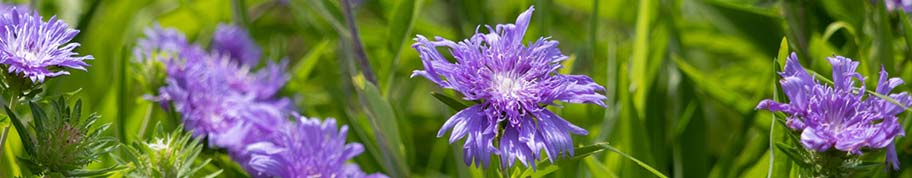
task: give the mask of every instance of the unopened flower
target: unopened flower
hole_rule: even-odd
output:
[[[81,174],[92,171],[98,171],[92,175],[101,175],[116,169],[118,165],[107,169],[91,170],[87,169],[89,164],[98,161],[103,157],[117,148],[116,139],[102,134],[110,127],[110,123],[99,125],[96,121],[101,117],[96,113],[92,113],[87,116],[83,115],[81,101],[77,101],[74,106],[70,107],[67,101],[62,97],[57,100],[48,100],[51,107],[43,107],[36,103],[29,103],[32,112],[30,122],[26,125],[22,118],[13,113],[7,106],[5,110],[20,136],[25,153],[20,160],[31,164],[25,164],[23,168],[27,168],[37,175],[61,175],[65,177],[86,176]]]
[[[55,15],[45,22],[37,12],[27,12],[13,7],[8,13],[3,13],[0,20],[0,64],[6,65],[9,73],[18,74],[35,82],[42,83],[46,78],[69,74],[64,68],[83,70],[89,65],[83,61],[94,59],[91,55],[80,56],[73,50],[81,44],[74,42],[70,42],[79,31],[71,28],[65,22],[58,20]]]
[[[796,54],[792,54],[787,60],[785,71],[779,74],[782,78],[780,82],[784,92],[789,99],[789,103],[779,103],[772,100],[762,100],[756,108],[772,111],[780,111],[790,115],[787,120],[787,126],[792,129],[801,133],[800,141],[805,148],[819,152],[823,152],[834,149],[858,155],[863,153],[862,148],[875,149],[887,148],[888,161],[896,170],[899,164],[893,146],[894,138],[905,135],[903,129],[899,124],[896,115],[902,112],[904,108],[882,98],[866,94],[864,84],[865,77],[855,71],[859,63],[841,56],[836,56],[828,58],[833,67],[832,77],[834,85],[828,86],[820,83],[805,71],[798,61]],[[912,98],[905,92],[894,94],[890,93],[892,89],[904,82],[898,78],[887,78],[887,72],[882,69],[875,92],[880,95],[886,96],[905,106],[912,104]]]
[[[189,132],[185,132],[181,127],[166,133],[160,124],[156,128],[155,138],[153,142],[145,141],[124,147],[122,156],[115,157],[115,160],[122,165],[131,164],[132,169],[126,171],[126,177],[168,178],[212,177],[221,173],[221,170],[213,172],[208,175],[197,175],[204,166],[207,166],[211,159],[202,159],[199,157],[202,150],[203,146],[198,139],[193,138]]]
[[[257,176],[264,176],[294,178],[321,177],[344,177],[349,178],[370,177],[381,178],[387,176],[380,174],[367,175],[355,164],[345,163],[363,152],[362,144],[355,143],[346,143],[345,139],[348,131],[348,126],[338,127],[334,119],[323,121],[302,117],[296,122],[288,122],[282,125],[277,125],[280,131],[269,140],[251,144],[246,148],[250,155],[249,165],[253,172],[259,172],[264,175],[253,175]]]
[[[476,100],[481,102],[457,113],[448,120],[438,132],[438,137],[445,135],[447,130],[452,129],[450,143],[465,137],[465,164],[487,167],[491,154],[500,154],[502,167],[511,167],[517,158],[525,165],[535,167],[535,160],[544,158],[539,154],[543,148],[551,161],[565,155],[573,155],[573,144],[570,134],[586,135],[587,131],[566,121],[544,107],[558,101],[573,103],[593,103],[604,107],[604,96],[595,91],[605,90],[588,76],[558,74],[557,70],[562,67],[561,62],[567,58],[557,49],[558,42],[543,37],[527,45],[523,44],[523,38],[528,26],[534,8],[530,8],[519,16],[515,24],[501,24],[494,28],[487,26],[489,33],[477,33],[468,39],[458,42],[451,41],[440,37],[430,40],[419,34],[413,46],[419,53],[424,65],[424,70],[415,70],[412,76],[422,76],[442,87],[456,90],[462,94],[466,100]],[[438,51],[439,47],[447,47],[455,60],[453,64]],[[499,147],[494,147],[495,143],[499,143]]]

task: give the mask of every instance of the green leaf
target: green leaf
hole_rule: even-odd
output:
[[[518,175],[518,177],[541,177],[546,175],[549,173],[556,171],[559,164],[570,162],[575,162],[594,154],[605,151],[609,151],[614,152],[634,162],[641,167],[652,173],[654,175],[661,178],[666,178],[668,177],[651,166],[619,150],[615,148],[608,143],[597,143],[590,145],[579,147],[574,149],[575,155],[572,157],[558,160],[554,160],[555,164],[550,164],[549,160],[542,160],[537,163],[538,166],[536,170],[530,169],[526,169],[523,173]]]
[[[382,96],[378,88],[373,84],[365,80],[361,74],[353,78],[353,82],[360,97],[363,106],[371,125],[375,131],[376,142],[382,152],[380,163],[381,161],[389,176],[394,177],[407,177],[408,173],[408,168],[405,162],[404,150],[400,136],[397,119],[392,108],[387,99]]]
[[[767,177],[788,177],[789,170],[791,169],[791,161],[785,157],[779,156],[777,157],[775,145],[777,141],[790,141],[780,139],[788,139],[787,133],[788,129],[784,127],[784,123],[781,123],[780,119],[785,117],[777,117],[779,113],[778,112],[771,115],[769,144],[770,165],[767,173]],[[774,101],[781,102],[785,99],[778,79],[779,78],[778,74],[782,69],[780,64],[785,61],[789,54],[789,46],[787,37],[783,37],[778,54],[777,58],[773,60],[773,72],[772,79],[773,95]],[[779,125],[776,121],[780,121]],[[776,130],[780,130],[777,133]]]
[[[803,167],[807,167],[812,165],[807,160],[811,159],[805,155],[808,155],[804,153],[803,154],[802,148],[797,148],[792,145],[788,145],[783,143],[776,143],[776,147],[780,150],[787,156],[796,163],[797,163]]]
[[[308,54],[301,58],[300,62],[293,68],[294,73],[294,77],[299,81],[303,81],[308,79],[311,72],[314,68],[318,62],[321,56],[328,51],[331,41],[327,40],[324,40],[319,43],[312,49],[308,53]]]
[[[126,168],[126,166],[118,165],[114,165],[116,166],[113,166],[101,169],[93,170],[78,170],[70,171],[65,173],[65,176],[70,177],[92,177],[103,176],[108,175],[115,172],[116,171],[121,170]]]
[[[603,173],[601,174],[593,174],[592,176],[595,178],[618,178],[619,176],[613,171],[609,169],[604,165],[601,163],[596,159],[592,157],[588,157],[583,159],[587,167],[590,171],[590,172],[597,173]]]
[[[468,107],[470,107],[469,106],[459,101],[444,94],[435,92],[432,92],[431,95],[433,96],[439,101],[447,105],[452,109],[455,111],[460,111]]]
[[[639,5],[636,23],[635,40],[633,45],[632,64],[632,68],[633,84],[636,89],[634,93],[634,103],[639,117],[641,117],[645,115],[646,96],[648,93],[650,82],[652,82],[652,75],[649,71],[650,65],[655,65],[650,63],[650,46],[652,30],[654,17],[655,4],[656,4],[655,0],[640,0]]]
[[[712,81],[717,81],[708,77],[699,69],[689,64],[685,61],[677,57],[673,57],[672,59],[683,74],[692,79],[697,87],[706,92],[711,96],[729,106],[734,108],[743,113],[747,113],[753,109],[756,103],[750,102],[742,102],[745,101],[752,100],[733,92],[731,89],[713,83]]]
[[[22,140],[25,150],[28,154],[34,154],[35,152],[32,148],[34,143],[33,138],[34,138],[31,134],[27,129],[22,121],[16,116],[14,112],[12,112],[8,106],[4,106],[7,115],[11,120],[11,122],[16,129],[16,130],[19,135],[21,140]]]
[[[825,41],[829,41],[833,34],[841,29],[845,29],[850,35],[854,37],[857,37],[857,32],[854,27],[847,23],[848,22],[840,21],[839,21],[829,24],[822,38],[824,42]],[[856,39],[852,39],[857,43],[858,42],[858,38],[854,38]],[[783,40],[783,43],[787,44],[787,42]],[[780,54],[782,49],[780,45]],[[787,49],[789,48],[784,48]]]
[[[907,50],[912,50],[912,23],[910,23],[909,16],[905,14],[909,13],[900,13],[900,15],[899,19],[902,27],[902,31],[904,35],[906,44],[907,46]]]
[[[783,37],[781,42],[777,57],[777,62],[780,64],[785,64],[786,61],[789,56],[791,51],[789,49],[789,43],[787,37]],[[775,71],[779,71],[782,69],[777,67]],[[777,78],[779,77],[777,76],[776,76]]]
[[[400,62],[400,57],[403,45],[404,45],[411,35],[412,28],[424,2],[424,0],[400,0],[396,5],[390,17],[391,21],[388,27],[387,35],[388,39],[387,44],[387,50],[392,56],[392,61],[386,70],[386,75],[384,84],[386,85],[383,91],[385,96],[392,91],[393,83],[395,80],[396,71]]]
[[[894,41],[892,23],[888,14],[885,3],[874,3],[874,13],[869,15],[869,22],[874,31],[868,35],[872,35],[872,43],[869,49],[870,51],[868,59],[862,58],[859,71],[864,77],[874,73],[879,70],[880,65],[869,65],[865,68],[864,66],[868,64],[880,64],[889,71],[895,71],[893,44]]]
[[[655,169],[649,165],[615,148],[607,144],[602,144],[602,146],[610,151],[614,152],[630,160],[635,162],[640,166],[645,169],[646,169],[654,175],[661,178],[667,178],[667,176]]]
[[[395,55],[394,61],[398,61],[398,57],[402,47],[411,32],[415,20],[419,13],[424,0],[400,0],[396,6],[390,19],[391,19],[387,33],[388,41],[387,47],[391,54]]]

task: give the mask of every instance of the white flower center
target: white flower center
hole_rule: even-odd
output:
[[[509,73],[503,74],[504,73],[493,74],[492,80],[492,84],[493,90],[505,97],[514,98],[518,98],[519,93],[523,90],[528,82],[522,79],[517,78],[513,74]]]
[[[39,55],[33,52],[27,51],[17,51],[17,56],[21,57],[24,61],[27,66],[32,67],[37,67],[40,65],[41,61],[43,58],[43,56],[39,56]]]

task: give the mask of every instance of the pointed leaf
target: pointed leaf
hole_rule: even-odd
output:
[[[432,92],[431,95],[433,96],[439,101],[447,105],[452,109],[455,111],[460,111],[468,107],[469,106],[459,101],[444,94],[435,92]]]
[[[353,82],[359,95],[362,105],[375,132],[376,141],[382,153],[380,162],[384,162],[385,168],[391,177],[407,177],[408,169],[403,151],[401,138],[399,131],[398,121],[392,107],[389,103],[387,99],[382,96],[378,88],[372,83],[367,81],[360,75],[353,78]]]
[[[4,106],[7,115],[11,120],[11,122],[15,128],[21,139],[23,143],[23,146],[28,154],[32,155],[35,154],[33,137],[28,131],[23,122],[16,116],[14,112],[12,112],[8,106]]]

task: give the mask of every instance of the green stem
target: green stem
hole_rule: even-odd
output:
[[[232,9],[234,12],[235,23],[242,27],[248,27],[249,21],[247,17],[246,5],[243,0],[233,0],[231,1]]]
[[[8,137],[8,132],[10,128],[10,126],[5,126],[3,130],[2,136],[1,134],[0,136],[0,154],[3,159],[0,159],[0,165],[7,165],[2,162],[6,159],[5,144],[6,137]],[[7,176],[5,171],[0,171],[0,176],[4,177],[8,177]]]
[[[3,130],[2,135],[0,135],[0,154],[6,155],[5,152],[5,146],[6,146],[5,142],[8,136],[8,132],[9,132],[11,126],[7,125],[8,126],[5,126]],[[15,111],[14,109],[17,104],[18,99],[20,91],[16,91],[11,93],[10,100],[7,104],[11,111]],[[3,159],[0,159],[0,165],[5,165],[1,163],[3,163]],[[0,172],[1,173],[5,174],[7,172]],[[10,120],[10,122],[15,122],[12,120]],[[6,177],[6,174],[2,176]]]
[[[354,54],[357,60],[359,66],[365,79],[375,85],[379,86],[377,78],[371,68],[368,57],[365,51],[360,38],[358,34],[358,29],[355,22],[355,17],[352,12],[352,8],[350,0],[342,0],[343,10],[344,15],[349,29],[350,36],[352,41],[353,49]]]
[[[144,140],[144,133],[146,129],[152,113],[154,109],[155,105],[156,104],[150,104],[140,126],[137,139],[142,140]]]

